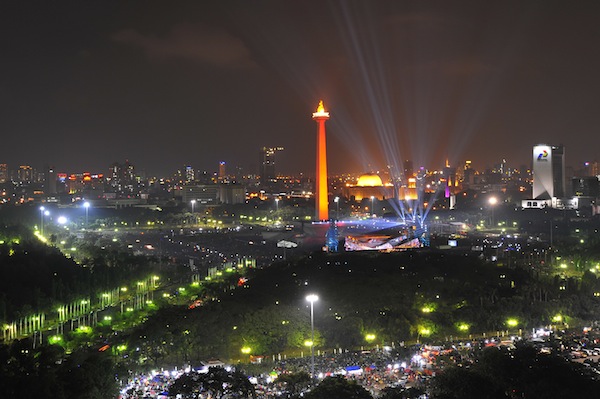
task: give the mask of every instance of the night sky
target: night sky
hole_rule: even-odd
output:
[[[332,115],[327,127],[330,172],[361,172],[399,166],[404,158],[432,168],[441,168],[447,157],[453,166],[470,158],[478,170],[490,167],[504,158],[513,166],[529,165],[534,143],[565,144],[567,164],[579,169],[584,161],[600,160],[600,3],[589,1],[257,1],[56,1],[5,1],[0,4],[0,130],[1,134],[0,161],[14,167],[24,163],[39,168],[48,163],[65,172],[105,172],[112,162],[127,160],[150,175],[168,176],[184,164],[202,170],[215,171],[219,161],[257,173],[259,149],[264,146],[282,146],[286,149],[278,159],[278,170],[287,173],[313,173],[316,125],[310,118],[321,98]]]

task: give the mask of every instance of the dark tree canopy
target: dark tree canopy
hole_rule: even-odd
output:
[[[539,398],[560,399],[578,397],[589,397],[589,393],[600,391],[600,382],[597,377],[580,364],[573,363],[557,355],[543,354],[538,353],[533,347],[526,345],[519,345],[516,349],[511,351],[503,348],[488,348],[482,351],[475,363],[468,368],[464,367],[450,367],[445,369],[434,378],[431,388],[431,399],[452,399],[487,398],[491,399],[516,398]]]
[[[182,398],[190,399],[197,398],[203,395],[218,399],[226,396],[238,399],[247,398],[256,398],[256,393],[254,387],[250,382],[247,376],[238,370],[229,371],[221,367],[210,367],[206,373],[200,373],[193,371],[184,374],[172,383],[169,388],[169,397],[175,397],[180,394]]]
[[[32,340],[25,339],[20,341],[16,341],[9,345],[0,345],[0,390],[4,396],[12,398],[96,399],[113,398],[117,393],[117,383],[115,377],[115,369],[110,354],[84,349],[78,350],[66,357],[61,347],[57,346],[42,346],[32,350]]]
[[[303,397],[309,399],[373,399],[372,395],[364,388],[356,382],[345,378],[341,376],[336,376],[334,377],[327,377],[312,390]]]

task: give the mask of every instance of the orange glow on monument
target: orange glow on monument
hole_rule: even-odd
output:
[[[329,118],[329,112],[326,112],[322,99],[318,105],[316,112],[312,113],[312,118],[316,121],[318,126],[317,133],[316,175],[315,200],[315,216],[317,220],[328,220],[328,195],[327,172],[326,145],[326,134],[325,123]]]

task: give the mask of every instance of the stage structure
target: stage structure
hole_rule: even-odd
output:
[[[425,247],[429,247],[429,236],[426,224],[422,226],[412,224],[406,224],[402,223],[394,227],[357,235],[355,234],[345,236],[345,242],[344,247],[346,251],[362,251],[367,250],[390,251],[400,251],[408,249]]]

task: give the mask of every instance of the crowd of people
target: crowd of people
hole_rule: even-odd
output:
[[[417,388],[425,391],[429,379],[442,369],[450,364],[460,363],[465,364],[473,361],[478,350],[487,347],[514,347],[517,341],[525,340],[542,352],[550,351],[575,361],[585,361],[590,367],[599,368],[598,361],[600,357],[600,328],[591,328],[580,332],[574,332],[558,334],[536,333],[523,337],[497,337],[459,342],[446,342],[435,345],[419,345],[393,347],[388,346],[356,351],[338,350],[329,353],[319,352],[314,358],[314,367],[312,356],[267,360],[261,357],[263,364],[250,367],[242,364],[235,366],[228,366],[221,363],[211,363],[169,371],[154,371],[148,374],[132,377],[121,392],[121,399],[146,398],[167,398],[170,385],[181,375],[189,371],[206,372],[210,366],[229,367],[238,367],[243,370],[262,370],[259,372],[245,372],[254,385],[259,398],[268,398],[281,395],[286,388],[276,382],[279,375],[303,372],[310,374],[314,368],[314,376],[317,382],[329,376],[341,375],[358,383],[370,392],[373,397],[379,397],[384,389],[388,387]]]
[[[319,381],[329,376],[342,375],[349,379],[355,380],[377,397],[384,387],[413,386],[420,386],[434,373],[433,364],[433,359],[428,357],[430,348],[425,346],[417,346],[410,348],[399,348],[399,350],[386,347],[379,349],[360,351],[341,351],[334,353],[324,353],[314,357],[315,378]],[[140,398],[167,398],[169,385],[185,372],[195,371],[201,373],[207,371],[207,364],[197,367],[190,367],[168,371],[164,370],[133,376],[121,390],[121,399]],[[312,369],[312,356],[305,356],[297,358],[290,358],[278,361],[269,366],[261,367],[264,371],[267,367],[272,371],[248,376],[250,380],[255,386],[259,397],[279,396],[281,388],[275,381],[280,374],[303,372],[310,373]]]

